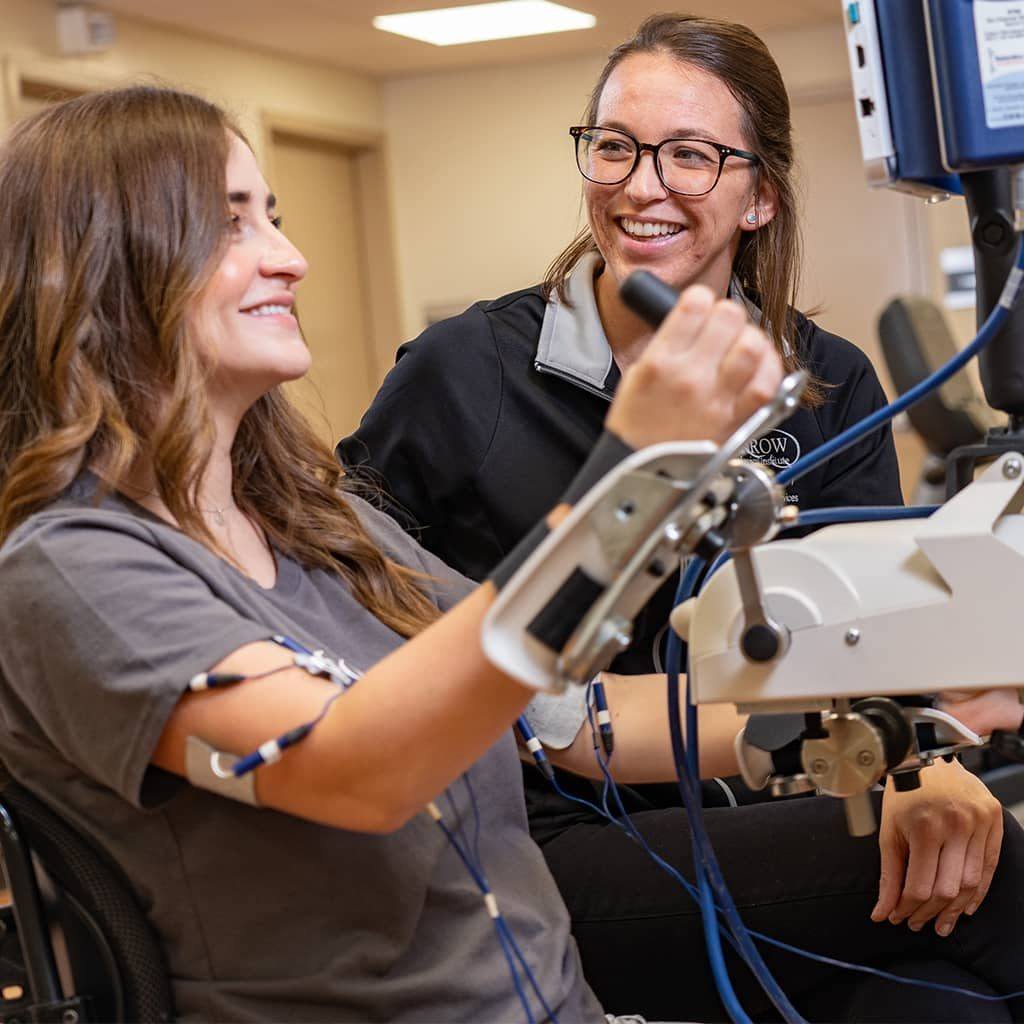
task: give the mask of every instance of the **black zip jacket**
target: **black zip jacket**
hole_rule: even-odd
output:
[[[564,350],[538,357],[538,343],[546,305],[537,287],[474,305],[460,315],[434,325],[399,349],[396,362],[355,433],[338,443],[337,455],[354,481],[379,486],[386,510],[442,560],[474,580],[480,580],[558,500],[597,438],[620,375],[609,356],[607,370],[586,365],[586,355]],[[805,366],[830,386],[820,409],[798,411],[747,454],[780,469],[884,404],[884,395],[870,362],[858,348],[800,317],[797,343]],[[902,503],[892,432],[884,428],[794,483],[787,498],[805,508]]]

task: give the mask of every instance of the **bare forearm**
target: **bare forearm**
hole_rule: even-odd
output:
[[[664,675],[620,676],[607,674],[603,677],[615,736],[614,753],[609,764],[616,781],[632,783],[669,781],[677,777],[670,744],[666,682]],[[733,744],[735,736],[743,727],[747,717],[738,714],[732,705],[712,705],[699,708],[700,766],[702,777],[735,774],[737,770]],[[585,724],[573,744],[564,751],[549,751],[553,763],[590,777],[600,777],[589,728]]]

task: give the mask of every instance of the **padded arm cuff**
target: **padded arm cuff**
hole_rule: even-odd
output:
[[[615,434],[606,429],[602,433],[591,452],[563,495],[562,501],[572,506],[612,469],[636,451]]]
[[[634,449],[612,432],[604,430],[584,463],[563,494],[561,502],[573,505],[613,468],[634,453]],[[543,519],[534,526],[496,567],[488,577],[499,590],[503,587],[530,555],[543,541],[550,531]]]

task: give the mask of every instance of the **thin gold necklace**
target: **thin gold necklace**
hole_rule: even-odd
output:
[[[210,515],[218,526],[226,526],[226,521],[224,517],[225,512],[237,507],[232,499],[229,504],[219,508],[205,508],[197,506],[198,511],[205,515]],[[141,496],[155,496],[163,500],[159,492],[145,491],[136,492]]]
[[[203,514],[210,515],[218,526],[225,526],[226,522],[223,513],[236,507],[233,501],[228,505],[221,508],[213,508],[209,509],[201,508],[197,509]]]

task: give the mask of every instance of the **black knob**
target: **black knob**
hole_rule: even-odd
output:
[[[988,245],[993,247],[1002,245],[1007,236],[1007,231],[1003,224],[998,222],[994,222],[985,225],[981,232],[982,239]]]
[[[634,271],[620,287],[620,295],[628,307],[652,326],[657,328],[675,305],[679,297],[679,293],[648,271]]]
[[[747,628],[743,634],[741,641],[741,649],[748,660],[759,662],[767,662],[776,657],[780,648],[780,639],[776,630],[764,624],[756,624]]]

